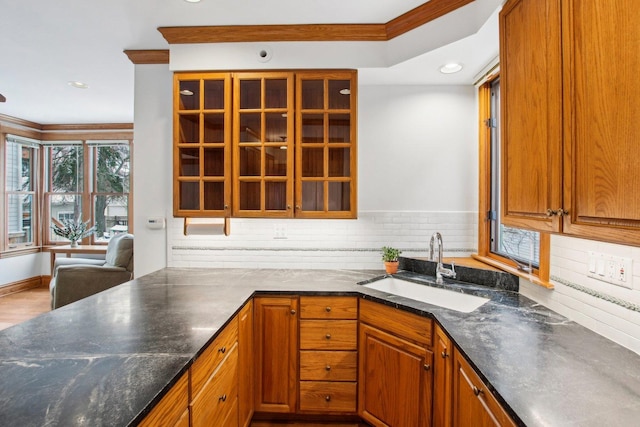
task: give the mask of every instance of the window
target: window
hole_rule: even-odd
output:
[[[15,249],[34,245],[37,236],[35,216],[36,208],[36,183],[37,145],[29,141],[14,137],[8,137],[5,146],[5,195],[6,217],[4,234],[5,238],[4,246],[9,249]]]
[[[497,76],[490,79],[480,87],[479,93],[481,126],[480,135],[480,182],[479,233],[478,256],[484,261],[528,278],[536,283],[548,286],[549,264],[549,236],[543,233],[507,226],[500,222],[500,171],[501,167],[500,148],[500,80]]]
[[[72,142],[54,143],[45,147],[45,210],[47,219],[46,244],[66,241],[50,231],[51,218],[90,221],[90,225],[96,225],[96,232],[87,243],[95,244],[107,243],[112,236],[131,231],[129,226],[130,196],[130,141],[82,141]]]

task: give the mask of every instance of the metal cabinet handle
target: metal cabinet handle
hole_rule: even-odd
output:
[[[441,357],[444,358],[448,357],[449,355],[446,351],[445,349],[441,354]]]
[[[218,350],[218,351],[223,354],[226,352],[226,347],[224,346],[222,347]]]
[[[328,396],[325,396],[325,399],[328,403],[331,399],[331,396],[330,395],[326,395]]]
[[[325,337],[327,338],[325,339],[330,339],[331,338],[331,334],[327,333]]]
[[[331,312],[331,308],[332,307],[328,306],[325,308],[326,312]]]
[[[424,370],[427,371],[429,371],[431,367],[429,364],[425,364],[424,366]]]
[[[326,365],[325,369],[326,371],[330,371],[331,370],[331,366],[330,365]]]
[[[219,396],[219,401],[225,402],[227,398],[226,394],[221,395],[223,396]]]
[[[291,309],[291,311],[290,311],[292,315],[295,315],[296,314],[296,310],[295,309]]]
[[[474,395],[477,396],[478,396],[483,393],[483,390],[478,388],[475,386],[472,387]]]

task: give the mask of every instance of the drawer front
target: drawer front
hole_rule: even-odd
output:
[[[333,382],[311,381],[302,381],[300,384],[300,411],[327,412],[356,412],[357,382]]]
[[[300,349],[335,350],[357,350],[357,320],[300,320]]]
[[[427,318],[378,303],[362,300],[360,303],[360,308],[359,317],[360,321],[408,340],[428,346],[432,346],[432,332],[433,324],[432,320]]]
[[[185,410],[188,414],[188,373],[185,373],[171,389],[142,421],[139,426],[144,427],[148,427],[160,425],[169,425],[178,423],[183,417]]]
[[[300,380],[305,381],[357,381],[357,352],[353,351],[300,351]]]
[[[238,383],[237,379],[238,359],[238,348],[237,344],[230,349],[226,358],[203,388],[200,394],[195,396],[191,405],[192,423],[194,427],[199,426],[220,426],[232,410],[237,411],[237,399]]]
[[[196,360],[191,369],[191,385],[192,389],[191,396],[197,396],[206,382],[217,368],[218,364],[223,360],[227,353],[238,339],[238,324],[237,317],[234,318]]]
[[[358,310],[358,299],[355,297],[305,297],[300,297],[300,319],[340,319],[357,320]]]

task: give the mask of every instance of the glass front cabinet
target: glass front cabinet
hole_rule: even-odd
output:
[[[174,73],[174,217],[245,217],[356,218],[356,71],[328,71],[205,73]]]

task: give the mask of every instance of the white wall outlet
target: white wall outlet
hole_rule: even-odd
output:
[[[619,286],[631,289],[633,288],[632,279],[632,259],[610,255],[589,251],[588,255],[587,272],[587,276],[599,280]]]
[[[280,223],[274,225],[274,233],[273,238],[276,239],[287,239],[287,228],[285,224]]]

